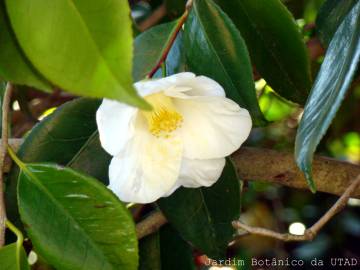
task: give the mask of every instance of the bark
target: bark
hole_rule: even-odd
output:
[[[257,181],[257,180],[274,183],[294,188],[305,189],[309,189],[302,172],[296,166],[293,153],[287,152],[281,152],[273,150],[247,147],[243,147],[232,155],[232,158],[238,171],[239,176],[244,180]],[[346,162],[335,160],[330,158],[315,156],[313,163],[313,175],[318,191],[334,194],[340,196],[347,189],[360,173],[360,166]],[[351,197],[360,198],[360,188],[357,188]]]

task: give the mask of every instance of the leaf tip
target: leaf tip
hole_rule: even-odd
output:
[[[305,170],[304,172],[305,178],[307,182],[311,192],[313,193],[317,193],[315,192],[317,191],[315,183],[313,179],[311,170]]]

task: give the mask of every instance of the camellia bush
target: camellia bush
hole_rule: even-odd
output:
[[[249,253],[254,244],[241,241],[249,234],[258,235],[257,245],[268,247],[267,240],[296,241],[314,240],[326,223],[345,207],[349,198],[360,198],[360,166],[313,155],[325,136],[344,99],[359,85],[360,29],[360,0],[307,1],[307,15],[300,19],[288,1],[272,0],[178,0],[170,1],[82,0],[2,0],[0,8],[0,69],[2,112],[2,136],[0,152],[0,270],[41,269],[127,270],[142,269],[205,269],[224,266],[245,269],[244,258],[255,267],[280,267],[279,260],[263,261],[254,259],[261,253]],[[306,196],[315,196],[315,192],[332,193],[338,199],[328,211],[318,212],[307,229],[283,231],[281,226],[269,226],[265,210],[260,211],[261,223],[251,222],[250,211],[243,211],[241,206],[257,205],[255,192],[259,192],[258,179],[275,189],[278,184],[294,189],[307,189]],[[278,126],[285,118],[293,133],[293,142]],[[302,260],[295,261],[287,258],[286,266],[308,269]],[[267,133],[283,135],[266,144],[258,143]],[[333,156],[337,143],[328,150],[319,147],[320,153]],[[281,216],[270,212],[275,220]],[[360,138],[355,132],[351,138]],[[279,143],[289,144],[279,148]]]

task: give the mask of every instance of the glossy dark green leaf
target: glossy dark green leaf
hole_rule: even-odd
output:
[[[180,31],[177,35],[177,37],[167,57],[166,62],[166,69],[167,75],[171,75],[182,72],[186,71],[186,66],[185,51],[183,39],[183,31]]]
[[[137,94],[132,85],[132,22],[130,18],[130,9],[127,1],[109,0],[105,2],[92,0],[30,0],[5,0],[7,10],[11,24],[18,41],[26,56],[40,73],[55,85],[74,94],[92,97],[104,97],[114,99],[144,108],[149,107]]]
[[[0,269],[3,270],[28,270],[30,269],[25,252],[22,246],[18,248],[16,243],[14,243],[0,248]]]
[[[89,138],[86,142],[67,165],[73,169],[77,170],[92,176],[97,179],[102,181],[104,184],[108,184],[108,167],[111,160],[111,156],[102,149],[100,142],[99,135],[96,130]]]
[[[159,231],[142,239],[139,243],[140,265],[139,269],[144,270],[196,270],[192,249],[189,244],[184,241],[179,235],[177,231],[171,225],[167,225],[162,227]]]
[[[103,164],[110,158],[99,145],[96,134],[97,130],[95,116],[97,108],[100,104],[99,100],[81,98],[68,102],[60,107],[53,113],[37,124],[25,138],[24,142],[20,148],[18,154],[21,160],[28,162],[52,162],[63,165],[66,165],[71,162],[70,166],[77,170],[84,172],[107,183],[107,164]],[[9,218],[19,226],[18,217],[16,194],[17,179],[19,172],[17,167],[13,166],[8,179],[6,196]]]
[[[135,39],[134,46],[134,63],[133,76],[135,81],[141,80],[145,78],[160,60],[166,48],[166,46],[170,39],[171,35],[175,29],[177,23],[178,22],[174,21],[169,23],[164,24],[153,27],[141,34]]]
[[[336,32],[329,46],[324,60],[308,100],[304,109],[304,113],[301,120],[296,137],[295,152],[296,160],[299,167],[304,173],[312,190],[316,190],[314,184],[312,177],[312,169],[311,165],[314,153],[318,144],[330,125],[350,85],[358,64],[360,56],[360,0],[345,18]]]
[[[20,48],[17,43],[8,20],[3,2],[1,2],[0,7],[0,74],[0,78],[4,80],[23,85],[31,86],[41,90],[50,91],[52,87],[31,65],[30,63],[23,54]]]
[[[161,261],[161,265],[163,270],[196,270],[197,268],[195,265],[193,252],[191,246],[181,238],[178,232],[170,225],[165,225],[160,230],[160,239]]]
[[[19,179],[18,191],[19,211],[29,236],[37,251],[51,264],[58,269],[82,269],[86,270],[113,269],[136,270],[138,265],[137,242],[134,223],[131,216],[126,208],[113,193],[95,179],[68,168],[64,168],[57,165],[37,163],[39,164],[22,164]]]
[[[231,225],[231,221],[239,218],[240,212],[240,184],[235,169],[230,161],[227,161],[225,168],[220,179],[212,187],[192,189],[190,188],[181,188],[169,197],[158,200],[159,206],[169,221],[185,240],[189,241],[196,248],[200,250],[213,259],[224,258],[227,246],[233,236],[234,231]]]
[[[249,110],[255,124],[260,125],[265,122],[259,108],[256,96],[252,73],[252,69],[247,49],[245,44],[239,32],[226,14],[211,0],[196,0],[185,25],[184,38],[186,61],[190,70],[198,75],[205,75],[219,82],[224,88],[228,97],[239,103],[243,107]]]
[[[311,86],[310,77],[310,67],[305,45],[299,30],[293,17],[280,0],[215,0],[230,17],[241,33],[246,42],[248,48],[253,62],[259,72],[271,87],[282,96],[292,101],[304,104]]]
[[[139,270],[158,270],[162,269],[161,264],[160,238],[159,233],[160,232],[156,232],[154,233],[149,235],[139,241]]]
[[[321,39],[325,45],[329,45],[330,42],[337,29],[342,22],[345,17],[348,13],[359,0],[327,0],[322,6],[319,12],[316,20],[317,30]]]

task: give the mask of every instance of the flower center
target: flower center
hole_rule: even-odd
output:
[[[145,100],[153,106],[153,111],[142,111],[143,116],[145,117],[148,123],[149,130],[154,136],[158,137],[162,137],[169,138],[171,133],[181,126],[183,119],[182,114],[178,113],[170,97],[166,96],[161,92],[152,94],[145,97]]]

